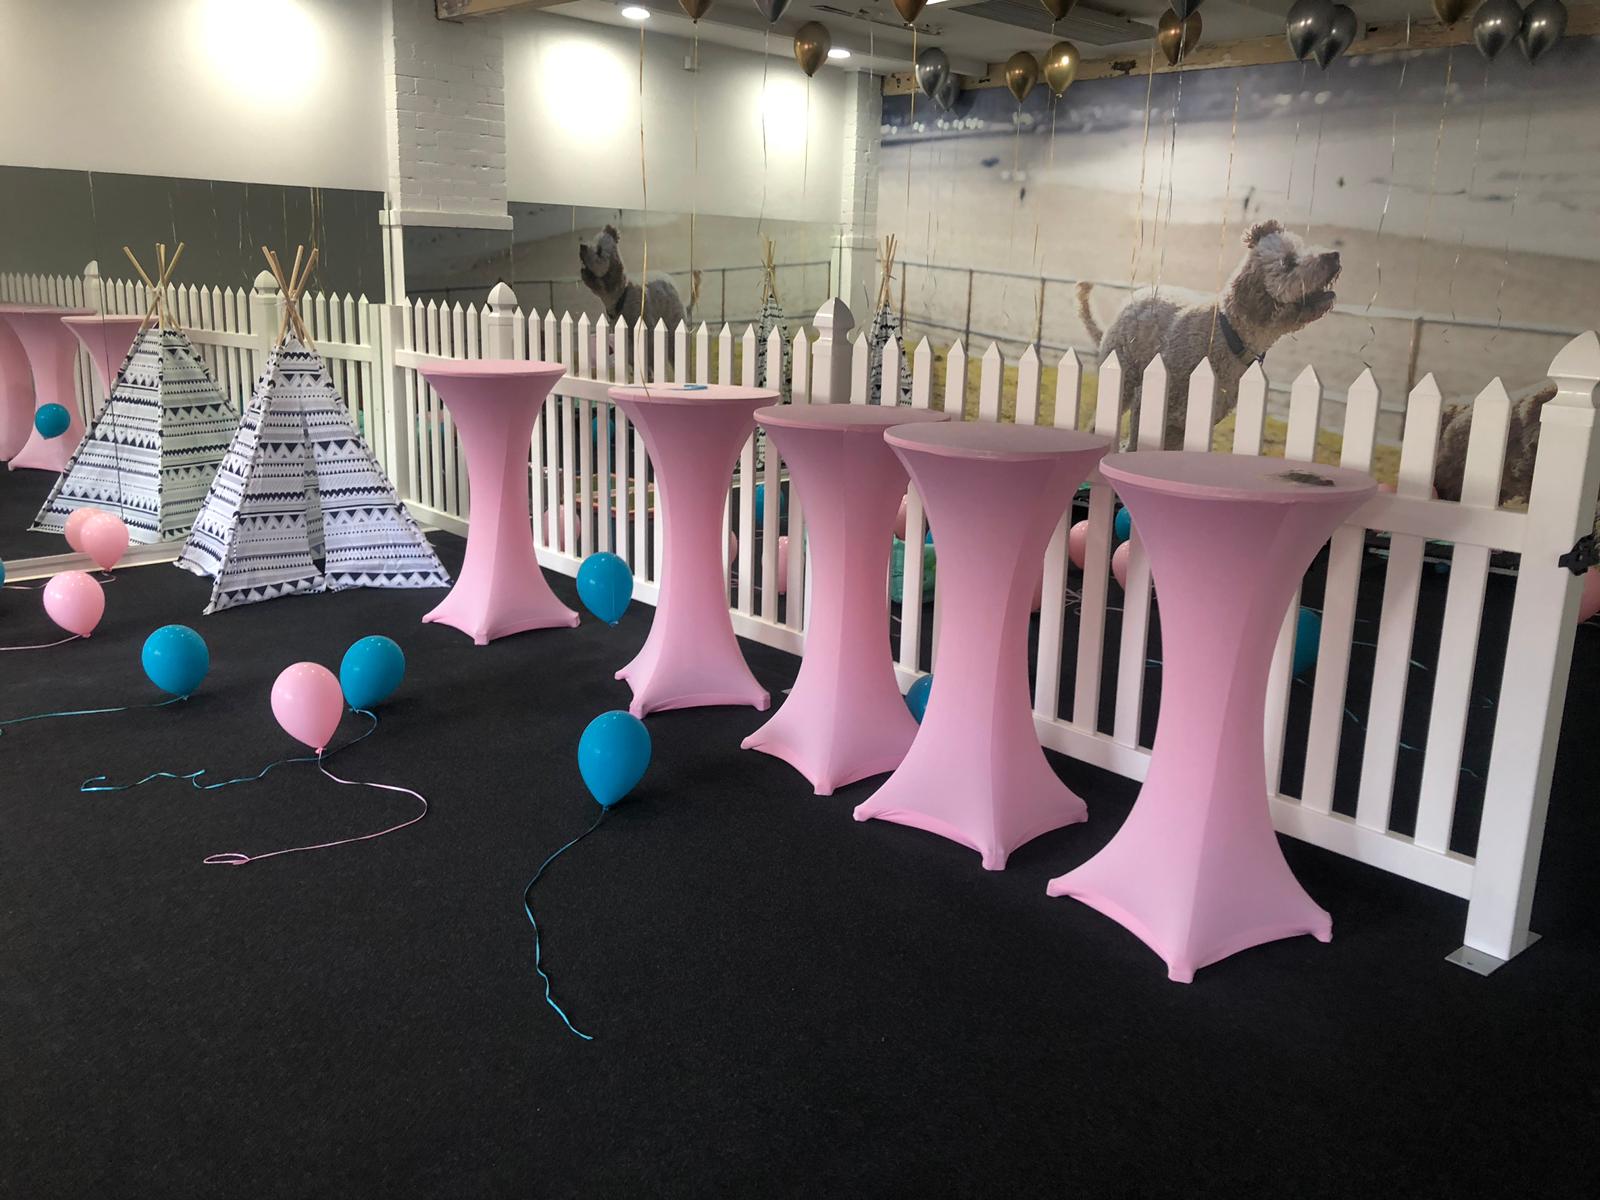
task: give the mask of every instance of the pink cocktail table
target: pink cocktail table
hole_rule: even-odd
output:
[[[560,364],[536,361],[428,359],[418,366],[419,373],[435,388],[453,418],[467,461],[471,508],[465,559],[454,588],[422,621],[448,624],[470,635],[477,645],[529,629],[578,626],[579,615],[556,598],[539,566],[533,539],[529,501],[529,457],[533,426],[545,400],[566,371]]]
[[[985,869],[1001,870],[1014,848],[1050,830],[1085,819],[1085,804],[1058,779],[1044,755],[1033,723],[1027,673],[1027,638],[1033,590],[1050,535],[1078,487],[1109,448],[1109,438],[1065,429],[980,422],[912,426],[889,430],[885,439],[908,468],[938,537],[941,618],[937,635],[938,665],[922,724],[902,764],[872,797],[855,809],[856,820],[883,819],[930,831],[978,850]]]
[[[45,439],[33,428],[23,448],[9,459],[9,469],[27,468],[61,472],[84,432],[74,387],[74,364],[77,342],[60,321],[66,315],[87,315],[88,310],[9,304],[0,306],[0,320],[7,324],[20,342],[33,379],[35,410],[51,403],[60,403],[69,414],[69,428],[57,438]]]
[[[144,317],[125,315],[91,314],[61,317],[61,323],[71,331],[88,353],[98,378],[100,398],[107,398],[113,389],[120,370],[138,333],[147,324]]]
[[[729,615],[724,564],[723,511],[738,453],[753,431],[755,410],[779,400],[775,390],[726,386],[661,386],[612,388],[608,393],[640,430],[656,472],[664,542],[657,607],[647,640],[638,655],[615,676],[628,682],[634,695],[628,710],[636,716],[668,709],[721,705],[750,705],[765,711],[770,698],[751,673],[740,652]]]
[[[802,665],[792,691],[771,719],[741,744],[787,761],[812,783],[817,795],[831,795],[836,787],[897,768],[918,731],[898,687],[890,651],[886,581],[896,510],[906,490],[907,472],[883,438],[887,428],[948,420],[944,413],[923,409],[845,404],[791,405],[762,408],[755,414],[786,463],[805,511],[813,584]]]
[[[35,406],[32,376],[22,345],[5,321],[0,319],[0,461],[8,460],[23,449],[32,431]]]
[[[1376,491],[1373,479],[1359,472],[1271,458],[1203,453],[1145,452],[1109,456],[1100,467],[1129,509],[1148,556],[1161,607],[1163,670],[1160,716],[1146,780],[1129,817],[1108,845],[1084,865],[1049,882],[1049,895],[1075,897],[1125,926],[1166,961],[1170,979],[1188,983],[1197,969],[1256,944],[1304,933],[1329,941],[1332,918],[1301,889],[1285,862],[1270,822],[1263,735],[1268,678],[1278,634],[1297,583],[1325,540]]]

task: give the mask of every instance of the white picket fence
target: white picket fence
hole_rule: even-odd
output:
[[[1317,663],[1304,725],[1305,761],[1295,796],[1283,793],[1282,764],[1292,709],[1294,607],[1286,616],[1272,673],[1267,739],[1274,825],[1282,832],[1467,900],[1465,943],[1451,958],[1486,972],[1525,948],[1581,583],[1557,562],[1592,527],[1600,473],[1600,341],[1592,331],[1572,341],[1550,366],[1559,391],[1547,405],[1528,510],[1498,508],[1511,401],[1498,378],[1477,395],[1461,502],[1430,497],[1443,400],[1430,376],[1408,395],[1397,494],[1377,496],[1334,535],[1328,552]],[[420,356],[549,359],[568,369],[534,429],[529,474],[535,537],[544,566],[572,575],[587,554],[608,549],[630,564],[640,601],[654,603],[662,551],[650,463],[640,436],[606,396],[614,382],[641,380],[648,337],[657,381],[779,384],[758,374],[755,330],[637,328],[522,310],[502,283],[482,309],[315,296],[307,314],[312,333],[373,447],[419,518],[461,532],[471,516],[466,472],[448,411],[416,371]],[[1065,513],[1046,552],[1035,668],[1034,719],[1046,746],[1131,778],[1143,778],[1150,754],[1141,732],[1155,601],[1136,529],[1116,632],[1109,589],[1114,493],[1096,475],[1089,488],[1086,568],[1069,572]],[[730,491],[730,611],[739,634],[796,653],[804,646],[805,553],[790,553],[780,581],[780,535],[804,546],[804,514],[773,453],[758,468],[755,438],[745,445]],[[277,327],[277,290],[264,273],[252,291],[177,289],[172,304],[224,387],[240,402]],[[1520,555],[1479,813],[1458,806],[1490,562],[1495,551]],[[846,306],[833,299],[792,339],[794,403],[867,402],[869,356]],[[1403,742],[1402,720],[1421,721],[1409,690],[1428,542],[1453,546],[1421,745]],[[894,396],[901,371],[911,370],[911,405],[963,414],[968,407],[968,357],[959,342],[946,349],[943,395],[935,395],[934,349],[924,339],[908,356],[892,340],[884,352],[882,395]],[[142,288],[87,275],[81,281],[0,275],[0,298],[143,311]],[[1369,371],[1350,384],[1343,409],[1341,465],[1370,469],[1382,396]],[[904,683],[924,670],[923,584],[912,550],[892,649]],[[1291,385],[1285,454],[1311,460],[1323,418],[1324,383],[1307,367]],[[1241,381],[1232,452],[1262,454],[1268,380],[1258,364]],[[1158,447],[1165,424],[1166,371],[1158,359],[1145,371],[1137,446]],[[991,345],[979,363],[975,419],[999,420],[1008,386],[1002,353]],[[1189,448],[1210,450],[1214,383],[1204,364],[1188,384]],[[1031,348],[1018,360],[1012,420],[1040,423],[1043,363]],[[1071,352],[1058,359],[1053,421],[1076,425],[1085,365]],[[1117,435],[1121,369],[1114,357],[1100,366],[1090,426]],[[1359,637],[1357,607],[1363,564],[1382,562],[1383,587],[1375,638]],[[1334,808],[1341,743],[1355,736],[1361,749],[1353,803]],[[1371,649],[1374,665],[1363,720],[1349,685],[1352,654]],[[1397,772],[1402,755],[1421,754],[1417,786],[1396,815]],[[914,489],[909,495],[906,545],[920,547],[926,526]],[[773,369],[784,361],[782,334],[772,331],[764,361]],[[1369,542],[1381,530],[1387,561],[1372,558]]]

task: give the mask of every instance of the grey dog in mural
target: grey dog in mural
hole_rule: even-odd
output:
[[[607,224],[591,243],[579,243],[582,282],[601,299],[608,319],[614,324],[619,317],[626,321],[631,332],[643,316],[652,331],[658,320],[663,321],[668,331],[666,342],[667,366],[672,367],[674,356],[674,331],[681,320],[687,322],[686,309],[676,287],[668,276],[652,273],[643,286],[630,280],[620,252],[620,235],[615,226]],[[646,336],[646,378],[653,374],[653,337]]]
[[[1103,333],[1090,310],[1091,282],[1077,285],[1080,318],[1098,344],[1102,359],[1115,350],[1122,368],[1121,410],[1131,413],[1130,436],[1138,428],[1140,382],[1147,365],[1159,352],[1168,371],[1166,427],[1162,447],[1175,450],[1182,447],[1190,373],[1208,358],[1216,379],[1215,419],[1220,419],[1236,407],[1239,380],[1280,338],[1325,316],[1337,300],[1333,288],[1342,267],[1339,252],[1310,246],[1273,219],[1254,224],[1242,237],[1247,251],[1218,298],[1167,286],[1135,292]]]

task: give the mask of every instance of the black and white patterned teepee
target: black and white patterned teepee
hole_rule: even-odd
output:
[[[893,305],[893,276],[897,239],[890,236],[885,238],[880,261],[881,277],[877,311],[867,334],[868,356],[868,404],[910,404],[912,389],[911,355],[902,343],[898,378],[897,395],[883,396],[884,352],[891,337],[900,339],[900,327]]]
[[[353,425],[321,355],[288,332],[268,356],[239,425],[177,565],[216,579],[206,612],[297,593],[360,587],[413,588],[448,587],[450,578]]]
[[[115,513],[127,524],[131,543],[146,544],[187,536],[239,419],[182,330],[154,325],[140,334],[117,375],[107,407],[74,451],[35,520],[33,530],[61,533],[70,514],[81,507]]]

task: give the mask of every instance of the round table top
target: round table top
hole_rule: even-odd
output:
[[[57,317],[94,315],[91,310],[84,308],[8,303],[0,303],[0,316],[52,316]]]
[[[756,409],[755,419],[767,427],[826,430],[846,433],[858,432],[880,437],[887,428],[948,421],[947,414],[934,410],[891,405],[835,404],[785,404]]]
[[[637,403],[677,405],[688,405],[714,403],[754,403],[771,404],[779,400],[779,391],[769,388],[755,388],[727,385],[687,384],[651,384],[612,387],[607,394],[614,400],[622,400]]]
[[[1104,452],[1111,446],[1111,439],[1106,436],[1063,428],[982,421],[976,422],[953,421],[948,423],[903,425],[888,430],[885,435],[887,443],[903,449],[946,456],[997,462],[1025,462],[1090,451]]]
[[[121,314],[101,314],[97,313],[77,314],[62,315],[61,320],[63,324],[73,328],[92,328],[101,326],[110,327],[134,328],[144,323],[145,318],[137,315]]]
[[[1343,502],[1377,490],[1373,477],[1354,470],[1273,457],[1190,451],[1143,451],[1109,455],[1099,464],[1102,475],[1114,485],[1125,483],[1145,490],[1200,500],[1244,500],[1268,503],[1300,503]]]
[[[419,355],[417,369],[425,378],[462,379],[509,378],[541,379],[562,376],[567,372],[562,364],[537,360],[509,360],[495,359],[469,360]]]

